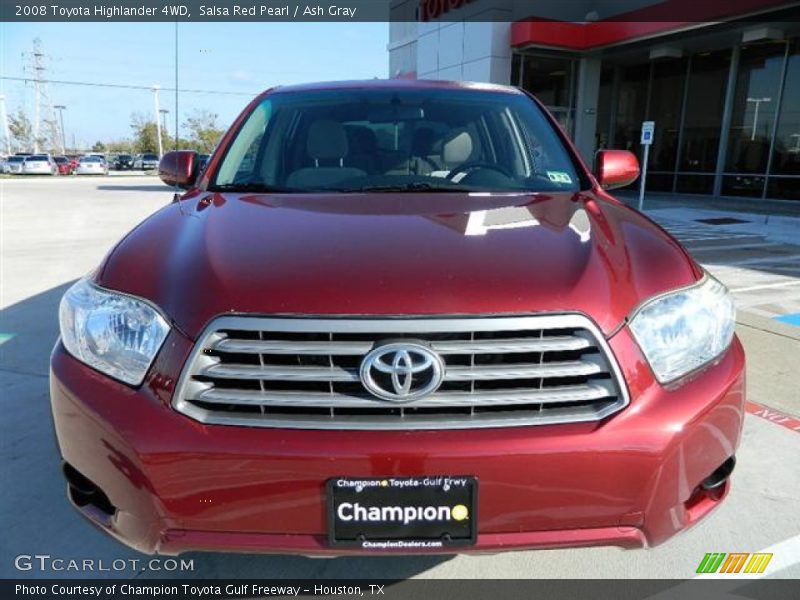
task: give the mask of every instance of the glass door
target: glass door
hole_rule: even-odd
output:
[[[574,116],[575,97],[576,61],[570,58],[530,55],[520,55],[519,61],[513,61],[520,71],[514,73],[515,84],[532,93],[548,108],[568,134],[572,137],[574,133]]]

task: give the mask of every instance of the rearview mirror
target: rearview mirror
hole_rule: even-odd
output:
[[[626,186],[636,180],[640,173],[638,159],[632,152],[625,150],[601,150],[596,153],[595,166],[595,176],[602,189],[612,189]]]
[[[177,186],[184,189],[188,189],[194,184],[197,174],[197,152],[185,150],[183,151],[174,151],[166,153],[161,159],[159,165],[159,176],[164,183],[170,186]]]

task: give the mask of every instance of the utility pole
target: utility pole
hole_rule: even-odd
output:
[[[42,149],[40,144],[43,139],[53,143],[57,143],[58,131],[53,108],[48,95],[46,77],[46,68],[45,64],[47,57],[42,48],[41,39],[35,38],[33,44],[33,53],[29,55],[28,69],[32,69],[34,73],[34,117],[32,125],[34,153],[39,153]]]
[[[0,119],[2,119],[2,130],[5,142],[6,155],[11,155],[11,145],[7,114],[6,109],[5,99],[5,95],[0,94]]]
[[[55,105],[54,109],[58,111],[60,124],[61,136],[61,140],[62,154],[66,154],[66,138],[65,133],[63,116],[63,112],[67,107],[64,105]]]
[[[43,62],[44,55],[41,50],[41,43],[38,37],[34,41],[34,47],[33,58],[34,62],[33,66],[35,74],[34,85],[34,99],[35,113],[33,125],[33,132],[34,154],[39,152],[40,127],[41,109],[40,103],[41,101],[41,94],[43,74],[44,69]]]
[[[161,125],[159,101],[159,95],[160,85],[153,85],[152,89],[154,93],[155,118],[157,133],[158,146],[158,150],[159,160],[163,155],[163,148],[161,132]]]

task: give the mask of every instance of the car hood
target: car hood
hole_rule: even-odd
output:
[[[587,193],[506,195],[468,194],[236,195],[205,192],[167,206],[131,232],[109,255],[97,275],[99,285],[144,297],[157,304],[187,336],[196,337],[214,316],[232,313],[334,315],[479,315],[577,311],[589,315],[606,334],[612,331],[639,303],[655,294],[697,281],[700,271],[679,245],[649,220],[607,197]]]

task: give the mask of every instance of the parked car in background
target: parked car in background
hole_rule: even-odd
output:
[[[133,169],[133,165],[134,159],[131,154],[124,153],[117,155],[114,166],[115,170],[129,170]]]
[[[158,168],[159,158],[157,154],[149,153],[144,153],[137,156],[133,168],[137,170],[154,170]]]
[[[77,169],[78,163],[81,155],[77,154],[70,154],[66,155],[73,169],[73,170]]]
[[[110,251],[98,268],[67,291],[60,305],[60,338],[51,356],[51,404],[70,502],[92,524],[142,552],[172,554],[195,549],[308,554],[453,553],[608,544],[626,547],[651,547],[696,524],[719,506],[729,491],[745,413],[745,357],[734,331],[735,313],[732,295],[662,228],[607,193],[638,179],[638,159],[625,150],[600,150],[592,173],[544,105],[517,87],[432,81],[380,80],[278,87],[252,101],[201,174],[194,151],[169,152],[158,167],[163,183],[189,190],[140,224]]]
[[[118,155],[117,153],[109,153],[109,154],[102,156],[109,167],[109,169],[116,169],[116,163]]]
[[[4,170],[4,173],[15,174],[20,174],[22,171],[22,166],[24,162],[26,157],[18,155],[8,157]]]
[[[78,175],[108,175],[108,165],[102,157],[94,155],[87,155],[79,158],[78,166],[75,172]]]
[[[24,158],[22,165],[21,174],[32,175],[58,175],[59,171],[56,163],[50,154],[35,154]]]
[[[57,165],[58,171],[60,175],[72,175],[75,170],[70,160],[65,156],[54,156],[53,159]]]

